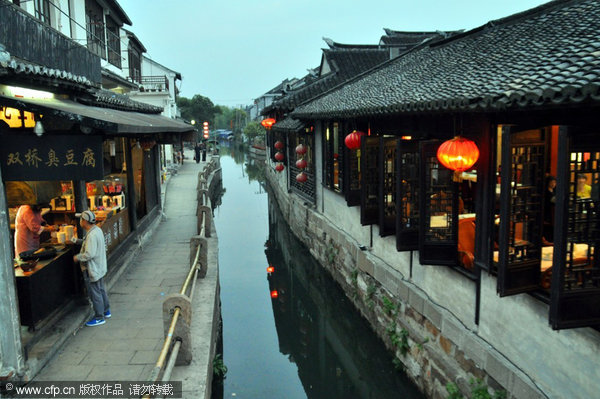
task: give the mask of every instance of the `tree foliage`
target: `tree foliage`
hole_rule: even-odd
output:
[[[249,142],[255,142],[255,139],[257,139],[264,142],[264,139],[266,135],[266,130],[257,122],[249,122],[243,130],[243,134],[247,137]]]
[[[197,94],[190,99],[183,97],[179,97],[177,100],[177,105],[181,111],[181,114],[183,118],[190,121],[194,120],[201,125],[203,121],[208,121],[212,125],[214,122],[214,115],[220,112],[219,108],[213,104],[213,102],[207,97]]]
[[[223,129],[232,130],[234,133],[239,134],[241,133],[246,124],[247,116],[246,112],[244,110],[237,108],[232,108],[218,105],[219,113],[215,115],[215,121],[214,125],[216,129]]]

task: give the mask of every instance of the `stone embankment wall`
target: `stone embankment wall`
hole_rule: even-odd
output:
[[[496,390],[505,390],[508,398],[540,398],[548,396],[523,372],[478,334],[473,320],[474,282],[453,279],[452,272],[446,268],[436,268],[438,273],[447,273],[448,283],[462,282],[433,300],[415,281],[427,280],[420,275],[409,279],[404,272],[412,260],[414,270],[420,267],[417,252],[399,253],[394,251],[393,255],[377,256],[373,254],[381,239],[377,234],[373,235],[374,242],[372,251],[362,246],[363,242],[369,243],[367,237],[358,237],[352,229],[337,227],[311,204],[287,191],[284,174],[277,174],[268,168],[267,175],[271,188],[292,231],[309,248],[311,253],[342,287],[346,294],[395,356],[395,362],[420,388],[430,398],[448,398],[446,383],[454,382],[462,393],[469,396],[472,390],[471,382],[479,378],[492,395]],[[466,292],[467,299],[457,297],[453,305],[459,304],[455,308],[443,306],[444,295]],[[461,301],[469,302],[462,315]],[[343,221],[334,216],[335,221],[343,225]],[[387,262],[390,258],[394,260],[394,265]]]

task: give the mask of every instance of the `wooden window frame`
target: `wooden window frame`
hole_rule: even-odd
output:
[[[592,254],[600,247],[600,240],[597,227],[590,233],[584,232],[592,249],[588,248],[588,260],[581,268],[576,266],[570,237],[581,234],[573,218],[580,218],[569,208],[577,199],[573,190],[577,183],[572,181],[579,171],[573,169],[571,153],[595,153],[593,192],[590,200],[593,205],[588,205],[588,212],[594,212],[591,228],[597,226],[600,216],[595,209],[600,206],[600,199],[597,191],[600,184],[600,160],[600,146],[597,139],[597,132],[573,127],[559,126],[559,146],[557,172],[556,211],[555,218],[553,264],[551,288],[550,323],[553,329],[562,329],[584,327],[600,327],[600,260]]]

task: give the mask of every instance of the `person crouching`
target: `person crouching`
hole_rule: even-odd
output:
[[[76,214],[80,221],[80,225],[85,231],[85,236],[83,240],[77,240],[71,237],[71,242],[82,243],[81,252],[73,257],[74,262],[80,264],[89,297],[93,307],[94,313],[94,317],[84,324],[89,327],[101,325],[105,323],[105,318],[110,318],[111,315],[109,302],[103,279],[107,271],[107,264],[105,244],[103,232],[96,224],[96,217],[91,211],[87,210],[80,214]]]

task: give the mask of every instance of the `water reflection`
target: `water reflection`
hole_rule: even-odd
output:
[[[221,391],[214,390],[215,398],[234,397],[269,399],[322,398],[416,398],[421,396],[393,367],[390,355],[329,276],[308,254],[308,250],[296,241],[277,208],[277,204],[263,192],[264,175],[259,172],[262,166],[235,146],[221,146],[223,185],[227,190],[215,215],[215,222],[219,238],[219,268],[223,325],[223,359],[229,371]],[[267,279],[266,266],[270,263],[276,268]],[[277,290],[277,298],[271,299],[270,290]]]
[[[293,235],[280,213],[276,202],[269,196],[269,236],[265,251],[269,265],[273,267],[273,272],[268,275],[269,287],[279,344],[279,350],[298,366],[298,374],[308,398],[419,398],[423,397],[412,383],[393,367],[390,355],[368,325],[349,302],[341,289],[310,255],[308,250]]]

